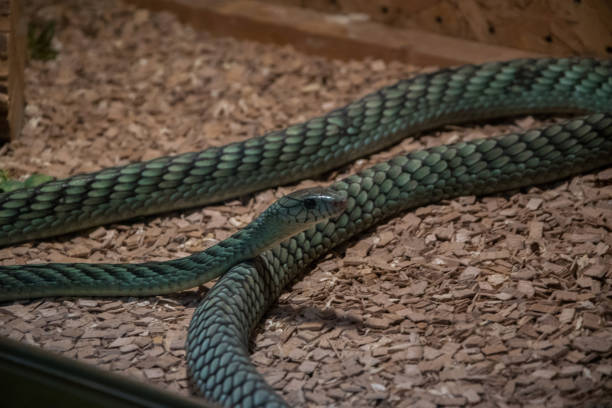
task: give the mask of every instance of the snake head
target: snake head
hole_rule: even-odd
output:
[[[231,239],[236,248],[236,242],[241,243],[239,253],[238,260],[249,259],[313,226],[330,218],[340,215],[347,208],[347,192],[338,191],[328,188],[315,187],[296,191],[280,198],[264,211],[252,222],[242,230],[233,235]]]
[[[296,191],[282,197],[276,202],[278,214],[285,217],[291,223],[300,224],[304,224],[306,228],[317,223],[340,214],[346,209],[347,203],[347,196],[345,192],[340,192],[329,188],[315,187]]]
[[[316,187],[296,191],[282,197],[275,202],[259,216],[257,220],[252,223],[252,229],[257,230],[257,251],[267,249],[313,226],[318,223],[339,215],[347,208],[347,197],[346,193],[327,188]]]

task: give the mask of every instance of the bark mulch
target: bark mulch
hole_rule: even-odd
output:
[[[612,404],[612,323],[611,318],[612,168],[555,183],[481,198],[470,196],[418,208],[377,227],[322,259],[305,277],[286,290],[252,337],[253,360],[270,384],[293,406],[446,406],[501,407]],[[50,62],[32,61],[27,69],[26,122],[22,138],[0,148],[0,167],[20,178],[35,171],[60,177],[241,140],[322,114],[382,86],[419,72],[415,66],[378,61],[340,62],[304,55],[287,48],[210,37],[181,24],[172,15],[151,13],[111,1],[100,2],[64,1],[59,5],[39,0],[26,3],[29,15],[58,21],[54,44],[59,56]],[[143,298],[58,298],[6,303],[0,306],[0,334],[187,395],[184,342],[190,318],[203,293],[193,290],[174,295]],[[102,227],[69,236],[0,249],[0,264],[55,262],[136,262],[171,259],[200,251],[235,232],[279,196],[298,187],[288,186],[212,206]],[[404,151],[534,127],[542,123],[542,118],[525,117],[487,125],[453,126],[403,141],[399,146],[297,186],[302,187],[342,177]]]

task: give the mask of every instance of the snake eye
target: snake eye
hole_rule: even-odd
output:
[[[311,198],[308,198],[303,201],[305,209],[311,210],[315,208],[316,206],[316,202],[315,200]]]

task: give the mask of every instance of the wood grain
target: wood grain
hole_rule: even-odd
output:
[[[217,35],[280,44],[290,44],[301,51],[344,60],[370,58],[403,61],[418,65],[435,65],[442,66],[539,56],[535,53],[463,40],[415,29],[398,29],[370,21],[364,21],[360,15],[332,15],[302,8],[242,0],[230,0],[224,1],[208,0],[127,0],[130,3],[155,10],[166,10],[174,13],[182,20],[198,28]]]
[[[15,139],[21,130],[23,119],[24,91],[24,78],[26,43],[26,24],[23,15],[20,2],[16,0],[0,2],[0,140]]]
[[[612,2],[608,0],[567,0],[561,1],[541,0],[535,1],[513,0],[440,0],[434,1],[372,0],[256,0],[263,3],[299,6],[312,10],[329,13],[362,13],[373,21],[397,28],[413,28],[448,36],[490,44],[521,49],[556,56],[583,55],[608,58],[612,57]]]

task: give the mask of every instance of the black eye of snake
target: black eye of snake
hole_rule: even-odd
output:
[[[308,198],[304,200],[304,205],[306,209],[311,210],[315,208],[316,207],[316,203],[314,199],[310,198]]]

